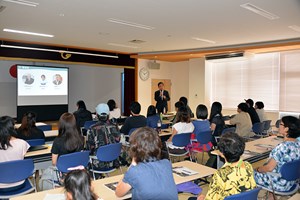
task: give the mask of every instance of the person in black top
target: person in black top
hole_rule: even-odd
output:
[[[163,82],[159,82],[158,85],[159,90],[156,91],[155,94],[154,98],[157,103],[156,104],[156,108],[158,113],[164,113],[168,112],[168,106],[167,101],[171,100],[169,94],[167,90],[164,90],[164,84]]]
[[[17,129],[17,137],[24,140],[39,139],[45,139],[45,137],[44,132],[40,129],[36,127],[36,114],[32,112],[28,112],[23,115],[21,126]]]
[[[84,101],[80,100],[77,103],[78,110],[73,113],[75,117],[76,121],[76,124],[79,131],[81,126],[82,127],[83,127],[85,122],[88,121],[94,120],[92,119],[92,115],[90,111],[86,109],[86,106]]]
[[[258,123],[256,122],[260,122],[259,116],[258,115],[254,107],[253,108],[254,103],[252,99],[248,99],[247,101],[246,99],[246,102],[248,106],[248,113],[250,116],[252,123],[253,124]]]
[[[147,124],[147,120],[145,117],[145,116],[139,114],[141,110],[141,105],[137,102],[132,102],[130,106],[130,110],[132,115],[131,117],[127,118],[124,124],[120,130],[120,132],[126,135],[128,135],[130,130],[133,128],[137,128],[146,126]]]
[[[84,145],[84,141],[82,136],[80,134],[76,126],[76,121],[74,115],[71,113],[65,113],[63,114],[62,114],[59,120],[59,125],[58,136],[54,139],[51,151],[52,155],[52,162],[53,166],[56,166],[57,160],[60,155],[76,152],[83,150]]]
[[[211,107],[211,110],[209,120],[211,124],[211,130],[213,131],[213,135],[216,136],[220,136],[222,132],[225,127],[225,123],[223,119],[222,112],[222,104],[219,102],[214,102]]]
[[[186,107],[188,111],[188,113],[190,116],[190,118],[193,118],[194,116],[194,114],[191,109],[188,105],[188,99],[186,97],[182,96],[183,97],[180,97],[179,101],[183,102],[183,103]]]

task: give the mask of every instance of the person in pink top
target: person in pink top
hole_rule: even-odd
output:
[[[23,160],[26,153],[30,146],[27,142],[21,139],[16,138],[16,132],[14,128],[14,121],[11,117],[7,116],[2,116],[4,117],[0,117],[0,162],[4,162],[16,160]],[[21,185],[25,181],[19,181],[21,182],[6,184],[1,184],[0,182],[0,190],[5,190],[5,188],[9,188],[14,187]]]

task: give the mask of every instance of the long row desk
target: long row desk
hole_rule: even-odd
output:
[[[182,177],[174,173],[173,172],[174,179],[176,184],[178,184],[206,177],[212,175],[216,170],[212,168],[192,162],[188,161],[183,161],[181,162],[175,163],[171,166],[176,167],[185,167],[194,171],[198,172],[197,174],[188,176]],[[132,194],[129,194],[121,198],[117,198],[115,195],[114,191],[105,186],[105,184],[117,182],[123,178],[123,175],[116,175],[118,176],[114,176],[106,178],[93,181],[93,187],[96,194],[101,198],[105,200],[124,199],[130,198]],[[57,188],[55,189],[49,190],[30,194],[13,198],[10,199],[13,200],[23,200],[44,199],[47,195],[48,194],[63,194],[65,189],[61,188]]]

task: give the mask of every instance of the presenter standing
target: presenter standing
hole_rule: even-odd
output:
[[[158,89],[155,93],[155,98],[154,96],[156,103],[157,101],[156,106],[156,108],[159,114],[160,113],[166,113],[168,111],[168,107],[167,102],[168,100],[169,102],[170,98],[169,94],[167,90],[164,90],[164,84],[163,82],[159,82],[158,85],[159,91]]]

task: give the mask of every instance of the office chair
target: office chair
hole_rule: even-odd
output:
[[[186,148],[190,143],[190,141],[191,133],[178,133],[175,135],[174,136],[172,140],[173,145],[179,147],[184,147]],[[185,151],[187,152],[185,152],[181,154],[178,154],[170,153],[169,150],[167,143],[166,141],[166,143],[167,149],[169,157],[170,159],[170,156],[177,157],[184,156],[188,154],[189,154],[189,157],[192,162],[189,149]]]
[[[33,139],[29,140],[26,140],[26,141],[31,147],[36,146],[44,145],[45,143],[45,139]]]
[[[0,178],[0,183],[6,184],[18,182],[24,180],[26,181],[18,187],[11,188],[11,190],[7,191],[0,191],[0,199],[8,199],[17,196],[23,195],[29,193],[33,191],[36,191],[35,180],[33,177],[34,184],[31,183],[28,178],[34,174],[34,164],[32,159],[26,159],[24,160],[18,160],[5,162],[1,162],[0,165],[0,171],[2,172]]]
[[[198,153],[202,152],[202,156],[201,163],[203,163],[204,153],[205,152],[207,152],[211,150],[213,145],[212,146],[211,140],[212,142],[212,131],[208,130],[210,131],[201,131],[197,133],[196,134],[196,140],[198,143],[198,144],[197,148],[193,148],[193,141],[191,141],[192,147],[191,151],[194,153]],[[200,147],[200,151],[199,149]],[[197,162],[197,159],[196,160]]]
[[[257,200],[258,194],[261,189],[260,187],[258,187],[254,188],[254,189],[239,193],[239,194],[232,195],[225,197],[225,199],[223,200],[242,200],[240,199],[245,200]]]

